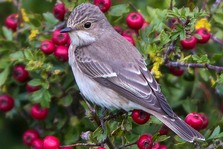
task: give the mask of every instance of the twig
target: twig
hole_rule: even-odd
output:
[[[167,49],[166,51],[165,49],[164,56],[164,62],[165,64],[168,60],[168,56],[171,52],[175,50],[175,42],[177,41],[172,41],[174,42],[171,42]]]
[[[223,45],[223,40],[220,39],[213,35],[212,34],[211,38],[213,41],[221,45],[222,47]]]
[[[77,143],[73,144],[64,146],[59,146],[62,147],[69,147],[82,146],[100,146],[100,144],[96,144],[84,143]]]
[[[172,10],[173,8],[173,0],[170,1],[170,5],[169,9]]]
[[[202,9],[201,7],[202,10],[206,10],[206,6],[208,2],[208,0],[205,0],[202,5]]]
[[[117,148],[114,149],[120,149],[131,146],[136,144],[136,142],[133,143],[127,144],[126,144]]]
[[[93,118],[93,119],[99,127],[101,126],[101,122],[99,117],[96,113],[96,110],[93,108],[92,107],[87,101],[83,94],[81,94],[81,95],[86,102],[89,109]],[[104,141],[105,145],[106,143],[110,149],[114,149],[114,146],[111,142],[108,136],[107,136],[105,140]]]
[[[217,7],[221,4],[222,0],[216,0],[214,4],[212,5],[211,9],[213,12],[216,8],[217,10]]]
[[[216,66],[209,64],[204,64],[192,63],[188,63],[176,62],[168,61],[166,64],[167,66],[180,67],[196,68],[206,68],[211,70],[215,70],[215,71],[219,72],[223,71],[223,66]]]

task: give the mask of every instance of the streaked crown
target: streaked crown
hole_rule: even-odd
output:
[[[87,21],[94,22],[99,21],[106,18],[105,17],[104,15],[99,8],[99,7],[89,3],[85,3],[83,4],[82,4],[76,7],[70,15],[68,20],[67,23],[67,27],[73,27],[77,24],[80,24],[87,20]]]

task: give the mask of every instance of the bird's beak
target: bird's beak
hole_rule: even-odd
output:
[[[67,27],[63,28],[61,31],[60,29],[60,33],[66,33],[72,31],[72,28],[70,27]]]

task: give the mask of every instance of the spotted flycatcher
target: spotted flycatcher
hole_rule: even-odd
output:
[[[205,140],[202,135],[187,124],[175,114],[169,105],[166,99],[162,93],[158,84],[147,68],[144,60],[142,56],[135,47],[115,31],[104,15],[97,6],[85,3],[87,4],[82,4],[76,7],[70,15],[67,21],[67,27],[61,30],[61,32],[68,32],[71,39],[71,44],[69,48],[69,63],[72,69],[77,84],[82,94],[90,101],[108,109],[114,108],[123,109],[127,111],[135,109],[140,109],[149,113],[155,116],[178,135],[183,139],[189,142],[193,142],[195,140]]]

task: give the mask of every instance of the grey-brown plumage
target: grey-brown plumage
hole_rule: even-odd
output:
[[[64,32],[69,32],[72,42],[69,48],[69,64],[71,65],[77,85],[84,96],[89,100],[101,106],[108,108],[117,108],[126,110],[141,109],[155,116],[182,138],[188,142],[192,142],[195,140],[204,140],[204,137],[198,132],[188,125],[175,114],[167,102],[166,98],[163,95],[158,84],[149,71],[148,71],[143,58],[136,48],[114,30],[98,7],[91,4],[82,4],[75,8],[71,14],[67,22],[67,27],[61,31]]]

